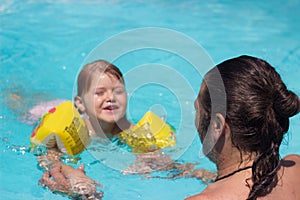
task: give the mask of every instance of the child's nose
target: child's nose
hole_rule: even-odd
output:
[[[107,94],[106,101],[111,102],[115,101],[114,95],[113,91],[109,91]]]

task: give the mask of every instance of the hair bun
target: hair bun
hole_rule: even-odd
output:
[[[273,97],[274,97],[274,102],[273,107],[276,113],[281,116],[286,118],[291,117],[295,115],[300,112],[300,100],[298,96],[296,94],[291,91],[285,89],[283,90],[276,91]]]

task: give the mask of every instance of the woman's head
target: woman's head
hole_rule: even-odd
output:
[[[125,88],[122,74],[118,68],[114,65],[106,61],[102,60],[98,60],[84,66],[80,73],[78,77],[77,84],[77,88],[78,92],[75,98],[75,103],[77,107],[81,113],[87,113],[89,117],[95,117],[100,122],[112,123],[117,122],[125,116],[127,105],[127,96]]]
[[[277,168],[279,164],[279,147],[282,141],[284,134],[288,131],[289,125],[289,117],[297,114],[300,109],[300,104],[299,97],[287,89],[280,76],[270,64],[263,60],[254,57],[246,56],[241,56],[223,62],[208,72],[204,78],[196,103],[197,112],[196,123],[201,140],[206,136],[212,118],[216,113],[220,113],[224,116],[226,123],[230,126],[232,144],[241,152],[256,155],[254,166],[253,178],[254,184],[263,178],[264,174]],[[227,98],[224,104],[217,104],[224,101],[217,101],[212,104],[211,97],[212,93],[215,99]],[[216,80],[220,75],[224,85],[219,85]],[[225,86],[225,90],[219,89]],[[211,113],[213,109],[215,113]]]
[[[280,145],[284,133],[288,132],[289,122],[289,118],[299,112],[299,97],[292,92],[288,90],[275,69],[266,62],[260,59],[248,56],[241,56],[223,62],[207,73],[202,84],[200,92],[196,102],[203,108],[200,113],[201,119],[199,132],[206,132],[211,119],[209,118],[216,113],[211,113],[212,109],[211,98],[210,94],[214,94],[214,99],[226,99],[225,103],[217,106],[218,101],[214,102],[214,112],[222,114],[225,118],[231,129],[231,137],[233,144],[241,150],[247,152],[259,152],[267,150],[272,144],[276,145]],[[225,90],[219,89],[222,87],[216,79],[220,74],[224,84]]]

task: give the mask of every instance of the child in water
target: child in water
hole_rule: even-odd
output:
[[[122,74],[118,68],[109,62],[102,60],[98,60],[84,66],[79,75],[77,81],[77,95],[74,99],[75,106],[83,116],[91,137],[97,137],[110,138],[118,134],[123,130],[131,128],[132,124],[126,119],[127,99],[127,95]],[[67,170],[71,170],[69,166],[68,169],[61,161],[60,157],[63,154],[57,149],[48,149],[47,155],[43,155],[38,158],[39,162],[47,171],[42,177],[39,184],[46,186],[50,189],[61,188],[60,190],[65,190],[71,187],[70,183],[65,176]],[[72,168],[73,172],[75,170],[84,171],[84,167],[82,165],[77,169]]]
[[[133,125],[126,119],[127,99],[127,95],[124,82],[123,77],[119,69],[115,66],[103,60],[99,60],[89,64],[88,64],[83,68],[78,77],[78,93],[75,99],[75,104],[81,114],[84,114],[89,117],[86,120],[91,136],[104,137],[111,137],[116,135],[123,130],[128,129]]]
[[[124,80],[121,72],[115,65],[103,60],[98,60],[89,64],[85,65],[79,74],[77,81],[77,95],[74,99],[75,106],[83,117],[88,128],[91,137],[111,138],[117,135],[124,130],[134,127],[128,120],[126,116],[127,102],[127,95]],[[39,157],[39,162],[47,171],[40,180],[40,184],[54,190],[66,190],[71,187],[69,179],[66,174],[70,175],[66,170],[80,171],[77,173],[72,173],[88,178],[85,174],[81,173],[85,170],[82,164],[78,169],[67,167],[61,162],[60,156],[63,154],[57,149],[48,149],[48,153]],[[126,169],[123,173],[150,173],[154,170],[162,170],[177,169],[182,172],[182,176],[191,176],[192,172],[191,164],[184,165],[175,163],[169,156],[161,153],[161,151],[157,151],[144,154],[137,155],[137,163],[133,164],[130,169]],[[210,180],[214,178],[213,174],[204,170],[196,169],[194,173],[193,177]]]

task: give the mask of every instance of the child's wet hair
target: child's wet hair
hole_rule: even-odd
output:
[[[123,84],[125,84],[123,78],[123,76],[119,68],[112,64],[104,60],[97,60],[93,62],[85,65],[82,69],[78,76],[77,83],[77,95],[80,96],[82,95],[90,89],[91,84],[93,75],[103,73],[114,77],[118,80]]]

